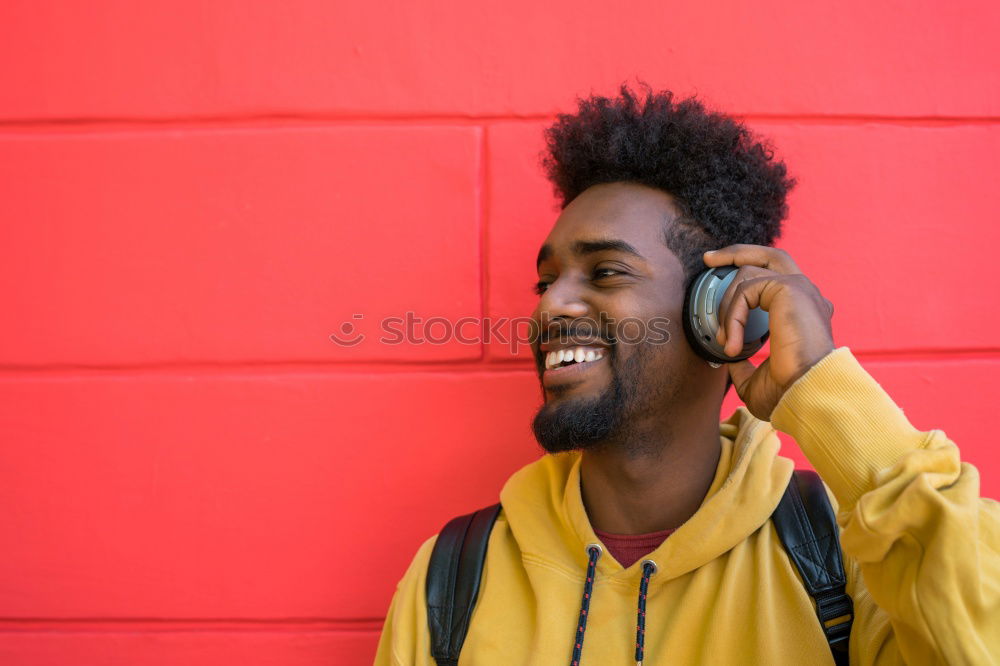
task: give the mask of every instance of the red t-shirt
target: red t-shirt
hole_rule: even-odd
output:
[[[627,568],[657,548],[676,528],[651,533],[630,535],[611,534],[595,529],[595,533],[609,552],[623,567]]]

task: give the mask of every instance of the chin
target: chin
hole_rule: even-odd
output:
[[[565,395],[545,401],[532,422],[532,428],[539,445],[549,453],[592,448],[610,439],[620,426],[625,410],[617,391],[610,390],[589,395]]]

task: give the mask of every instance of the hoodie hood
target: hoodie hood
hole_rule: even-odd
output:
[[[771,423],[758,420],[742,405],[720,425],[721,453],[715,476],[705,498],[696,513],[643,560],[653,560],[657,567],[656,575],[648,580],[650,591],[715,559],[743,541],[769,519],[787,486],[794,468],[794,461],[777,455],[781,443]],[[546,455],[514,474],[505,485],[500,496],[503,510],[522,555],[577,574],[589,568],[588,545],[601,543],[590,523],[583,504],[580,483],[581,452]],[[638,586],[643,574],[642,561],[625,569],[607,554],[596,561],[596,577]]]

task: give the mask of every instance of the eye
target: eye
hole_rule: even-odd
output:
[[[550,283],[545,281],[539,280],[533,287],[535,294],[540,296],[546,291]]]
[[[624,274],[622,272],[611,268],[599,268],[594,270],[593,279],[599,279],[611,277],[617,275]]]

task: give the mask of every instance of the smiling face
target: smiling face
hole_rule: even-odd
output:
[[[682,265],[664,242],[664,229],[680,212],[668,193],[631,182],[596,185],[583,192],[564,209],[539,253],[539,302],[532,316],[544,334],[532,346],[546,401],[532,423],[538,442],[549,452],[592,447],[633,439],[629,433],[651,431],[715,383],[704,362],[690,348],[681,329],[684,277]]]

